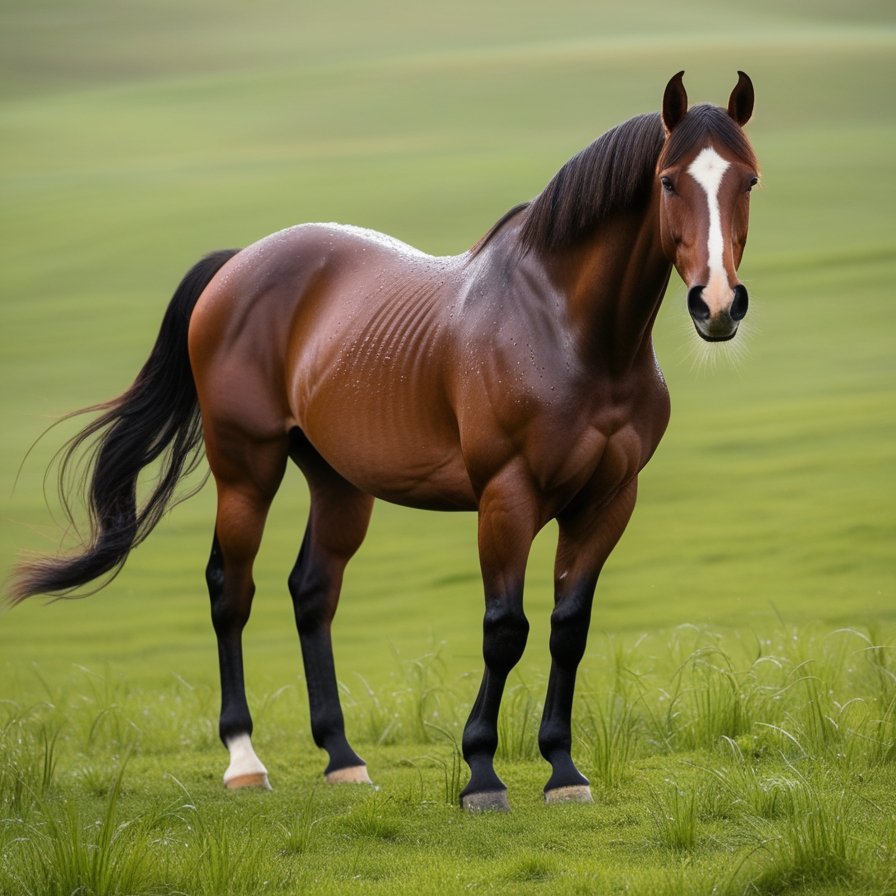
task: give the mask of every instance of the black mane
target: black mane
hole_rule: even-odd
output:
[[[556,250],[568,247],[620,210],[641,206],[648,200],[664,138],[662,122],[659,113],[648,113],[633,118],[608,131],[566,163],[529,206],[521,236],[524,249]]]
[[[473,246],[475,254],[514,216],[524,214],[520,242],[524,251],[536,250],[551,251],[568,249],[618,212],[646,207],[658,168],[675,164],[691,149],[702,142],[724,145],[749,164],[756,166],[756,160],[745,134],[724,108],[706,104],[692,107],[666,141],[660,113],[648,113],[633,118],[608,131],[566,163],[535,199],[512,208]]]

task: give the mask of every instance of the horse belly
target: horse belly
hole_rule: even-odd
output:
[[[394,503],[429,509],[474,509],[477,501],[461,453],[456,419],[446,398],[442,362],[445,346],[439,346],[435,327],[393,333],[384,327],[362,327],[356,320],[342,331],[335,321],[329,331],[328,345],[302,349],[291,387],[296,422],[321,456],[342,476],[363,491]],[[406,322],[407,315],[395,317]]]
[[[347,480],[363,491],[389,502],[426,509],[474,509],[476,505],[474,494],[456,439],[451,438],[450,428],[395,399],[386,397],[377,388],[346,388],[323,383],[319,385],[304,412],[301,426],[306,436],[326,461]]]

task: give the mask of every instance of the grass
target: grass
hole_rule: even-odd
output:
[[[122,391],[144,360],[168,297],[181,274],[206,249],[243,244],[299,220],[340,220],[383,230],[434,253],[463,251],[511,205],[538,192],[562,163],[612,124],[656,106],[668,76],[683,67],[692,99],[723,102],[741,67],[755,80],[758,106],[749,130],[763,167],[742,274],[752,296],[737,354],[697,348],[676,280],[657,321],[656,346],[674,400],[671,429],[641,480],[637,513],[603,575],[575,710],[575,754],[595,793],[594,807],[541,805],[546,770],[534,740],[545,686],[554,532],[543,532],[532,550],[526,596],[532,635],[502,711],[500,765],[515,810],[507,817],[466,817],[454,807],[466,778],[457,743],[480,678],[481,593],[472,516],[424,514],[378,504],[367,542],[349,568],[334,639],[348,725],[381,790],[324,787],[309,724],[286,582],[307,513],[307,492],[290,474],[273,509],[256,571],[258,591],[245,649],[256,746],[272,775],[273,794],[223,793],[216,663],[202,574],[211,534],[211,488],[169,515],[108,589],[81,602],[26,605],[0,617],[0,893],[220,894],[453,892],[687,894],[896,893],[896,695],[896,578],[893,565],[896,344],[892,329],[896,124],[887,90],[893,82],[894,18],[886,3],[753,3],[745,20],[742,5],[694,0],[682,4],[522,3],[376,6],[351,0],[312,9],[282,0],[132,4],[48,2],[0,9],[0,216],[0,411],[0,566],[7,569],[21,550],[55,550],[61,539],[44,503],[42,472],[67,431],[64,425],[25,452],[58,415]]]
[[[700,657],[707,641],[742,693],[756,688],[748,672],[755,664],[742,631],[696,631],[692,628],[657,632],[626,645],[630,691],[621,694],[612,669],[620,643],[602,640],[603,669],[579,697],[580,743],[626,744],[614,757],[614,775],[602,773],[603,753],[580,750],[580,763],[595,787],[596,806],[545,807],[539,798],[548,765],[528,755],[501,758],[515,810],[509,817],[469,818],[455,808],[459,786],[458,723],[439,744],[410,734],[398,747],[359,738],[378,788],[326,786],[319,777],[324,762],[306,732],[307,712],[284,712],[272,701],[258,743],[272,774],[275,792],[226,794],[219,781],[224,751],[196,729],[180,683],[172,682],[162,694],[101,688],[133,736],[125,747],[116,729],[97,734],[96,719],[112,709],[84,699],[83,679],[74,679],[38,708],[5,703],[0,772],[0,892],[177,893],[288,893],[297,885],[328,893],[350,886],[358,892],[454,891],[485,884],[507,891],[544,886],[565,894],[627,882],[628,892],[744,893],[833,892],[842,884],[857,892],[882,893],[892,887],[893,813],[890,797],[896,784],[896,734],[891,721],[896,699],[896,677],[878,677],[877,652],[850,649],[868,637],[867,632],[785,627],[763,634],[767,696],[741,735],[710,738],[695,748],[690,740],[694,715],[664,709],[673,688],[692,691],[704,681],[699,665],[676,663],[684,649]],[[815,723],[817,692],[794,686],[809,665],[826,681],[826,709],[849,704],[863,709],[837,722],[840,748],[832,748],[830,732]],[[393,687],[375,697],[400,722],[434,715],[431,703],[412,708],[401,692],[403,670],[394,670]],[[185,737],[166,743],[146,719],[146,707],[160,698],[173,707]],[[531,723],[531,704],[520,698],[503,708],[510,727]],[[439,684],[439,701],[461,703],[467,685],[463,678]],[[346,708],[349,729],[364,732],[364,707],[359,703]],[[103,769],[105,788],[86,786],[84,768]],[[594,709],[612,692],[621,708],[608,715]],[[879,652],[891,656],[896,640],[879,644]],[[655,725],[658,718],[671,721],[659,738]],[[418,660],[422,667],[438,662],[432,655]]]

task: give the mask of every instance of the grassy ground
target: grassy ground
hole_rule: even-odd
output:
[[[0,565],[7,568],[20,550],[54,550],[60,538],[43,502],[42,474],[62,436],[51,433],[18,468],[31,442],[58,414],[120,392],[142,364],[176,280],[204,250],[245,243],[299,220],[338,220],[379,228],[434,253],[462,251],[512,204],[535,194],[567,158],[618,120],[656,107],[668,76],[683,67],[692,99],[724,102],[740,67],[755,79],[758,111],[749,129],[764,169],[742,272],[753,303],[736,351],[706,356],[696,344],[675,282],[657,324],[657,349],[673,395],[673,425],[643,478],[637,514],[603,577],[577,711],[579,759],[596,786],[597,806],[547,809],[538,802],[546,773],[532,742],[544,683],[553,530],[538,538],[526,589],[533,636],[505,707],[502,766],[516,811],[508,818],[466,818],[450,806],[459,782],[455,740],[478,683],[481,602],[472,518],[377,506],[369,539],[350,568],[335,637],[350,726],[381,790],[315,787],[323,762],[311,742],[285,581],[304,523],[307,496],[298,477],[289,478],[273,511],[257,572],[259,592],[245,647],[259,752],[272,771],[274,794],[223,794],[224,754],[215,737],[216,665],[202,578],[212,519],[211,489],[175,510],[109,589],[81,603],[24,606],[0,618],[0,892],[66,893],[453,892],[483,886],[502,892],[893,892],[896,585],[893,560],[896,339],[892,330],[896,122],[888,97],[896,76],[894,18],[885,3],[753,3],[746,18],[741,4],[476,4],[377,6],[343,0],[312,11],[284,2],[45,3],[0,9],[0,177],[4,238],[0,247],[0,378],[4,437],[0,443]]]
[[[884,893],[896,891],[892,797],[896,781],[896,712],[892,649],[861,631],[782,627],[769,639],[686,628],[638,640],[598,638],[597,665],[586,677],[578,702],[578,755],[594,786],[596,806],[545,807],[539,798],[547,767],[538,760],[534,736],[542,682],[515,683],[508,695],[498,762],[510,786],[514,810],[509,817],[467,817],[455,807],[463,776],[455,744],[471,682],[447,678],[439,653],[396,666],[390,685],[372,692],[360,687],[347,694],[347,714],[381,789],[317,785],[321,761],[307,734],[307,713],[296,685],[256,694],[260,747],[273,775],[275,793],[225,793],[220,784],[212,686],[170,676],[168,683],[149,691],[109,672],[76,668],[65,681],[49,681],[34,670],[17,677],[17,694],[39,684],[43,700],[5,704],[2,730],[0,891],[12,893],[441,893],[483,888],[509,893]]]

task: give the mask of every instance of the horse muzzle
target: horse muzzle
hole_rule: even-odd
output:
[[[698,334],[704,340],[710,342],[728,341],[734,337],[737,332],[740,321],[745,317],[748,307],[748,292],[742,284],[737,284],[731,292],[728,301],[721,303],[714,309],[710,307],[704,294],[706,287],[702,285],[693,286],[689,289],[687,301],[688,309]]]

